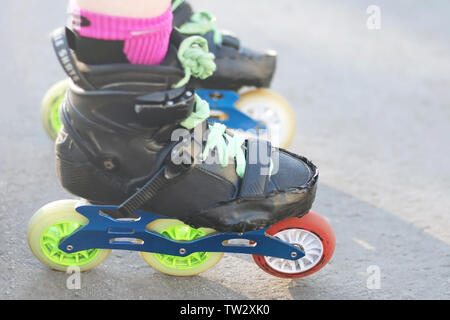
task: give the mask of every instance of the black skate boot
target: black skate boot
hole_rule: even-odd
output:
[[[276,68],[277,54],[274,50],[270,50],[263,52],[257,52],[242,46],[239,39],[233,34],[227,31],[220,30],[217,25],[216,18],[211,14],[204,11],[198,12],[194,12],[188,1],[180,0],[173,1],[174,26],[181,34],[188,35],[200,35],[207,39],[210,50],[216,57],[217,70],[213,76],[204,81],[199,81],[199,88],[230,90],[237,91],[244,87],[269,88],[271,84]]]
[[[191,85],[199,90],[198,95],[207,100],[213,109],[211,115],[213,119],[219,122],[225,122],[227,126],[236,129],[260,128],[264,127],[276,135],[271,139],[277,144],[286,148],[290,145],[294,137],[296,124],[293,111],[288,102],[279,95],[265,88],[270,86],[276,67],[276,53],[272,51],[262,52],[257,52],[241,47],[240,42],[237,38],[218,29],[215,23],[215,18],[206,12],[194,13],[188,2],[180,0],[173,2],[174,14],[174,29],[172,35],[172,41],[177,46],[190,34],[201,35],[207,40],[209,49],[216,57],[215,62],[217,67],[215,73],[207,79],[193,79]],[[71,49],[78,52],[78,61],[90,65],[128,63],[127,58],[123,52],[123,41],[104,41],[81,37],[69,27],[67,31],[67,36]],[[41,112],[42,124],[47,134],[51,139],[55,140],[62,125],[59,115],[59,108],[68,86],[68,81],[64,80],[53,85],[46,93],[42,103]],[[71,24],[76,24],[80,19],[76,16]],[[237,92],[245,87],[245,91]],[[254,87],[251,91],[246,89]]]
[[[189,80],[189,74],[203,78],[214,71],[203,37],[183,41],[178,52],[174,46],[170,47],[166,60],[160,66],[146,66],[118,63],[91,65],[79,61],[79,47],[72,51],[64,31],[53,36],[55,49],[64,68],[73,81],[60,110],[64,126],[56,142],[57,171],[62,186],[70,192],[95,204],[120,205],[125,218],[137,210],[144,210],[166,217],[178,219],[193,227],[212,228],[220,232],[244,232],[262,229],[290,217],[301,217],[309,212],[314,201],[318,174],[316,167],[306,159],[282,149],[273,148],[269,142],[246,137],[227,130],[222,124],[209,125],[209,105],[196,96]]]

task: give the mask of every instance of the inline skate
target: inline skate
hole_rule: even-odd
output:
[[[70,50],[68,30],[55,31],[52,39],[58,58],[71,80],[60,110],[63,126],[56,141],[56,161],[59,181],[66,190],[84,200],[57,201],[43,207],[31,218],[28,228],[28,243],[35,256],[44,264],[56,270],[65,271],[68,266],[77,266],[83,271],[94,268],[106,259],[111,250],[138,251],[150,266],[163,273],[175,276],[193,276],[209,270],[227,253],[251,254],[258,267],[272,275],[287,278],[299,278],[315,273],[328,263],[334,251],[335,241],[333,230],[325,219],[310,211],[315,197],[318,175],[317,167],[305,158],[272,146],[269,141],[227,130],[225,125],[208,121],[210,111],[208,103],[199,97],[190,86],[189,74],[204,79],[214,72],[215,66],[205,39],[200,37],[185,38],[177,49],[171,44],[165,61],[157,66],[122,64],[87,65],[78,61],[76,51]]]
[[[294,138],[296,125],[293,111],[287,102],[277,94],[267,89],[271,84],[276,68],[277,55],[275,51],[256,52],[241,46],[239,39],[230,33],[218,29],[215,17],[204,11],[194,13],[191,7],[187,1],[173,1],[174,15],[174,27],[177,31],[178,36],[202,35],[208,42],[209,50],[215,55],[216,71],[212,76],[205,80],[197,79],[193,85],[198,89],[197,94],[209,103],[211,108],[211,121],[223,123],[230,129],[252,130],[266,129],[272,134],[271,141],[281,147],[288,148]],[[59,109],[69,84],[69,80],[64,80],[57,83],[48,90],[42,102],[41,117],[44,128],[49,137],[55,140],[62,125],[59,115]],[[75,35],[74,45],[84,45],[83,40]]]

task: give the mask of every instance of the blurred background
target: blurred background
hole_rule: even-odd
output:
[[[245,46],[257,49],[275,49],[280,54],[273,89],[287,99],[294,108],[297,121],[296,139],[290,149],[311,159],[321,170],[320,185],[314,209],[329,219],[337,234],[337,248],[331,263],[320,272],[306,279],[282,280],[265,275],[247,256],[229,255],[215,268],[199,277],[188,279],[171,278],[152,271],[136,253],[115,252],[102,266],[82,276],[82,290],[66,290],[67,275],[48,270],[33,257],[26,244],[26,229],[29,218],[40,207],[48,202],[69,197],[57,182],[54,166],[53,144],[44,133],[40,120],[40,102],[46,90],[55,82],[65,77],[53,53],[49,39],[49,32],[65,23],[66,1],[3,0],[0,15],[0,91],[2,99],[0,126],[0,273],[0,299],[342,299],[450,299],[450,41],[449,1],[443,0],[413,2],[404,0],[291,1],[190,0],[196,10],[206,9],[216,15],[220,27],[235,32]],[[373,16],[367,9],[373,4],[380,9],[379,29],[370,28]]]

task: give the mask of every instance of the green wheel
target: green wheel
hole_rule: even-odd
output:
[[[185,257],[181,257],[161,254],[141,252],[143,259],[154,269],[167,275],[185,277],[194,276],[205,272],[215,266],[222,258],[224,254],[222,253],[201,252],[195,253]],[[216,232],[215,230],[203,228],[199,229],[192,228],[177,220],[156,220],[147,226],[147,230],[159,233],[170,239],[178,241],[192,241],[212,234]]]
[[[47,134],[52,140],[56,140],[62,125],[59,114],[59,109],[62,102],[65,96],[67,89],[69,85],[69,80],[64,80],[57,83],[50,88],[47,92],[42,102],[41,115],[43,126]]]
[[[88,223],[88,219],[76,212],[75,208],[77,201],[67,200],[50,203],[37,211],[29,222],[27,235],[29,247],[35,256],[44,264],[49,267],[58,271],[66,272],[68,267],[79,267],[81,271],[86,271],[94,268],[103,262],[109,255],[111,250],[92,249],[84,251],[68,254],[60,250],[58,247],[60,243],[78,229]]]

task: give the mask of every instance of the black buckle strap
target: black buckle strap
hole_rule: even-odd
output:
[[[119,206],[118,211],[126,216],[132,216],[135,212],[141,208],[155,197],[161,189],[165,186],[170,182],[180,177],[189,172],[193,165],[177,165],[173,164],[173,162],[169,160],[149,181],[132,196],[127,200]]]
[[[247,162],[245,175],[241,184],[240,195],[241,198],[250,198],[264,195],[270,178],[270,173],[272,149],[271,143],[268,141],[250,138],[247,143]]]

